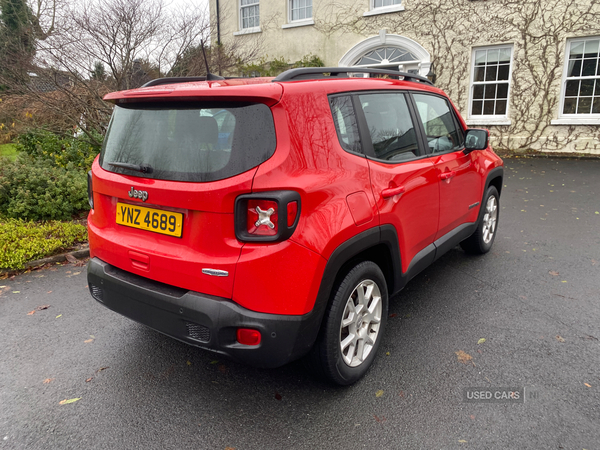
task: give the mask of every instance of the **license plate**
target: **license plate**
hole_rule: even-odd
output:
[[[183,213],[179,213],[149,208],[141,206],[119,203],[117,203],[116,222],[118,224],[162,234],[178,237],[182,236]]]

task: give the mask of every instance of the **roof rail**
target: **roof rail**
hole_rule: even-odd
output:
[[[301,80],[326,79],[333,78],[349,78],[351,73],[363,73],[387,75],[401,77],[406,81],[422,82],[433,86],[432,82],[424,76],[402,72],[384,69],[379,69],[359,67],[306,67],[304,68],[297,68],[288,70],[282,73],[271,81],[275,82]]]
[[[168,84],[172,84],[188,82],[201,81],[207,81],[222,80],[226,79],[220,76],[208,73],[208,76],[199,76],[177,77],[171,77],[159,78],[149,81],[140,87],[148,87],[161,85]]]

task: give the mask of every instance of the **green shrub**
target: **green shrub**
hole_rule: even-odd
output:
[[[0,219],[0,269],[22,269],[26,262],[52,255],[67,249],[80,242],[85,242],[87,238],[86,227],[79,224],[54,221],[39,223],[13,219]]]
[[[89,170],[94,159],[100,150],[99,146],[90,142],[89,138],[84,135],[77,137],[68,137],[60,136],[45,130],[37,129],[39,130],[33,130],[19,136],[17,149],[29,155],[38,160],[44,160],[57,167],[66,168],[70,166],[83,170]],[[99,142],[102,142],[102,137],[99,135],[93,137]]]
[[[21,155],[13,162],[3,158],[0,162],[0,213],[7,217],[28,220],[65,220],[70,219],[77,213],[89,209],[87,197],[87,180],[85,171],[77,170],[70,162],[65,168],[51,166],[48,161],[34,159],[26,155]]]

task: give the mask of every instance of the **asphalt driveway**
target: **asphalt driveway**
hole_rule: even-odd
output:
[[[61,265],[0,281],[0,449],[368,449],[600,449],[600,160],[508,159],[501,205],[499,233],[490,254],[472,258],[455,248],[411,282],[390,304],[390,318],[377,361],[365,378],[350,388],[334,388],[314,378],[298,362],[277,370],[260,370],[233,363],[173,340],[115,314],[94,301],[88,293],[85,266]]]

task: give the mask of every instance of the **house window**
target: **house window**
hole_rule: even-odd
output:
[[[240,0],[240,7],[241,29],[245,30],[259,27],[259,0]]]
[[[595,38],[575,39],[567,42],[565,68],[562,92],[561,111],[563,116],[584,115],[590,118],[600,117],[600,66],[599,62],[600,36]]]
[[[397,5],[401,4],[401,0],[372,0],[373,6],[373,8],[379,8],[384,7]]]
[[[487,48],[479,48],[474,50],[470,92],[471,93],[470,112],[470,118],[506,119],[508,104],[511,76],[512,46],[496,46]]]
[[[312,18],[312,0],[289,0],[289,6],[290,16],[289,18],[290,22],[295,21],[308,19]]]

